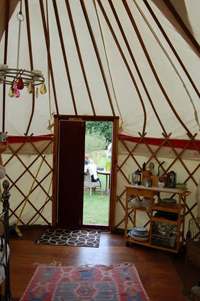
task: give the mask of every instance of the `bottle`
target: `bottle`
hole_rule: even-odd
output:
[[[109,171],[110,171],[111,167],[111,163],[110,160],[107,160],[106,163],[106,170]]]

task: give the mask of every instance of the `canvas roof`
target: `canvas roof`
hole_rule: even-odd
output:
[[[172,133],[172,138],[187,139],[188,135],[196,133],[199,140],[200,96],[199,72],[200,68],[200,29],[199,25],[200,11],[200,1],[196,0],[162,0],[116,0],[112,1],[106,0],[65,0],[54,1],[52,0],[22,1],[22,12],[25,20],[21,23],[21,31],[19,61],[20,68],[41,70],[44,75],[47,88],[47,94],[36,97],[22,89],[20,98],[8,98],[8,86],[4,95],[4,87],[0,84],[0,103],[1,109],[0,118],[1,130],[6,131],[11,135],[41,135],[51,133],[49,125],[53,123],[53,114],[108,116],[120,116],[120,130],[123,135],[136,136],[145,131],[149,137],[161,138],[165,134]],[[0,0],[0,64],[6,64],[10,67],[16,68],[19,27],[17,15],[20,9],[20,1],[15,0],[10,1]],[[10,21],[6,28],[6,19]],[[7,13],[9,9],[9,18]]]

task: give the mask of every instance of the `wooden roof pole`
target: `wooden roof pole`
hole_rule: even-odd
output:
[[[177,52],[167,35],[158,19],[157,18],[147,0],[143,0],[146,6],[154,20],[164,37],[168,44],[178,61],[185,73],[187,77],[195,91],[198,97],[200,97],[200,93],[197,88],[194,82],[189,73],[180,57]]]
[[[172,14],[183,30],[192,43],[195,48],[200,55],[200,46],[194,37],[188,29],[179,15],[172,4],[169,0],[163,0],[163,1],[168,8]]]
[[[133,74],[126,59],[119,42],[116,36],[109,20],[103,6],[101,1],[99,0],[97,0],[99,6],[101,10],[105,20],[110,30],[116,44],[122,58],[128,71],[132,81],[135,87],[141,103],[143,109],[144,115],[143,131],[143,134],[145,134],[146,122],[146,115],[147,117],[146,111],[142,97],[136,82],[134,78]]]
[[[5,36],[4,53],[4,64],[7,64],[7,57],[8,43],[8,39],[9,21],[9,16],[10,4],[10,0],[7,0],[6,3],[6,8],[5,25]],[[3,106],[2,127],[2,131],[5,132],[5,118],[6,102],[5,104],[6,96],[6,86],[4,83],[3,88]]]
[[[28,46],[29,50],[29,54],[31,70],[33,70],[34,69],[33,62],[32,46],[31,37],[30,25],[29,10],[28,0],[25,0],[26,19],[27,29]],[[30,127],[33,117],[35,109],[35,87],[34,90],[32,94],[32,110],[30,118],[27,129],[25,133],[25,136],[27,136],[29,131]]]
[[[179,115],[172,104],[172,103],[167,94],[163,86],[155,69],[151,59],[149,55],[145,45],[139,31],[137,26],[132,15],[129,7],[126,1],[127,0],[123,0],[123,4],[126,10],[132,25],[140,43],[144,53],[150,66],[154,76],[162,92],[172,111],[176,117],[177,119],[186,131],[191,138],[192,134],[183,121],[180,117]]]
[[[55,103],[56,109],[56,114],[59,115],[59,110],[58,106],[56,90],[54,76],[52,64],[50,51],[49,38],[49,33],[46,26],[45,16],[44,9],[43,1],[41,0],[39,0],[41,13],[43,26],[44,32],[44,34],[46,45],[48,60],[48,66],[50,71],[52,83],[52,85],[54,96]]]
[[[144,81],[138,66],[133,54],[133,53],[129,44],[122,26],[120,21],[113,4],[111,0],[108,0],[112,10],[114,16],[121,32],[121,33],[126,45],[131,58],[136,70],[141,82],[145,92],[146,92],[147,98],[148,98],[153,110],[160,125],[164,133],[167,134],[167,133],[156,109],[151,98],[150,94]]]
[[[76,48],[79,60],[79,61],[81,68],[84,80],[86,87],[86,88],[90,102],[94,117],[96,114],[92,97],[88,81],[84,65],[78,40],[74,23],[69,2],[69,0],[65,0],[66,5],[69,17],[69,19],[73,35]]]
[[[115,111],[112,102],[112,100],[109,89],[105,74],[101,59],[97,45],[95,38],[90,22],[87,11],[84,1],[85,0],[80,0],[81,5],[86,22],[93,45],[96,55],[99,65],[103,80],[106,90],[110,105],[113,116],[115,117]]]
[[[67,75],[68,82],[71,94],[72,100],[73,105],[75,114],[76,115],[78,114],[77,109],[74,93],[71,79],[67,57],[65,49],[64,43],[61,26],[59,16],[57,7],[56,0],[52,0],[53,3],[55,16],[58,30],[60,41],[62,51],[63,55],[64,63],[65,63],[65,67]]]

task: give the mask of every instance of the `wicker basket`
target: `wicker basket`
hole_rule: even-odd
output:
[[[186,241],[187,255],[187,259],[192,263],[198,267],[200,267],[200,241],[194,241],[193,239],[189,238],[187,238]]]
[[[157,235],[153,234],[152,237],[152,244],[155,245],[169,248],[174,249],[178,248],[177,247],[177,235],[174,235],[170,237],[166,237],[161,235]]]
[[[200,267],[200,218],[195,218],[197,219],[192,219],[189,221],[188,234],[187,232],[186,242],[187,256],[187,260],[188,260],[195,265],[195,266]]]

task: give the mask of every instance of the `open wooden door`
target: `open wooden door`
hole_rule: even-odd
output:
[[[76,229],[82,225],[83,207],[83,189],[84,167],[85,136],[85,121],[77,121],[59,120],[58,127],[58,147],[57,152],[58,156],[57,160],[58,160],[57,188],[57,206],[56,210],[57,214],[56,223],[57,227],[66,228]]]

